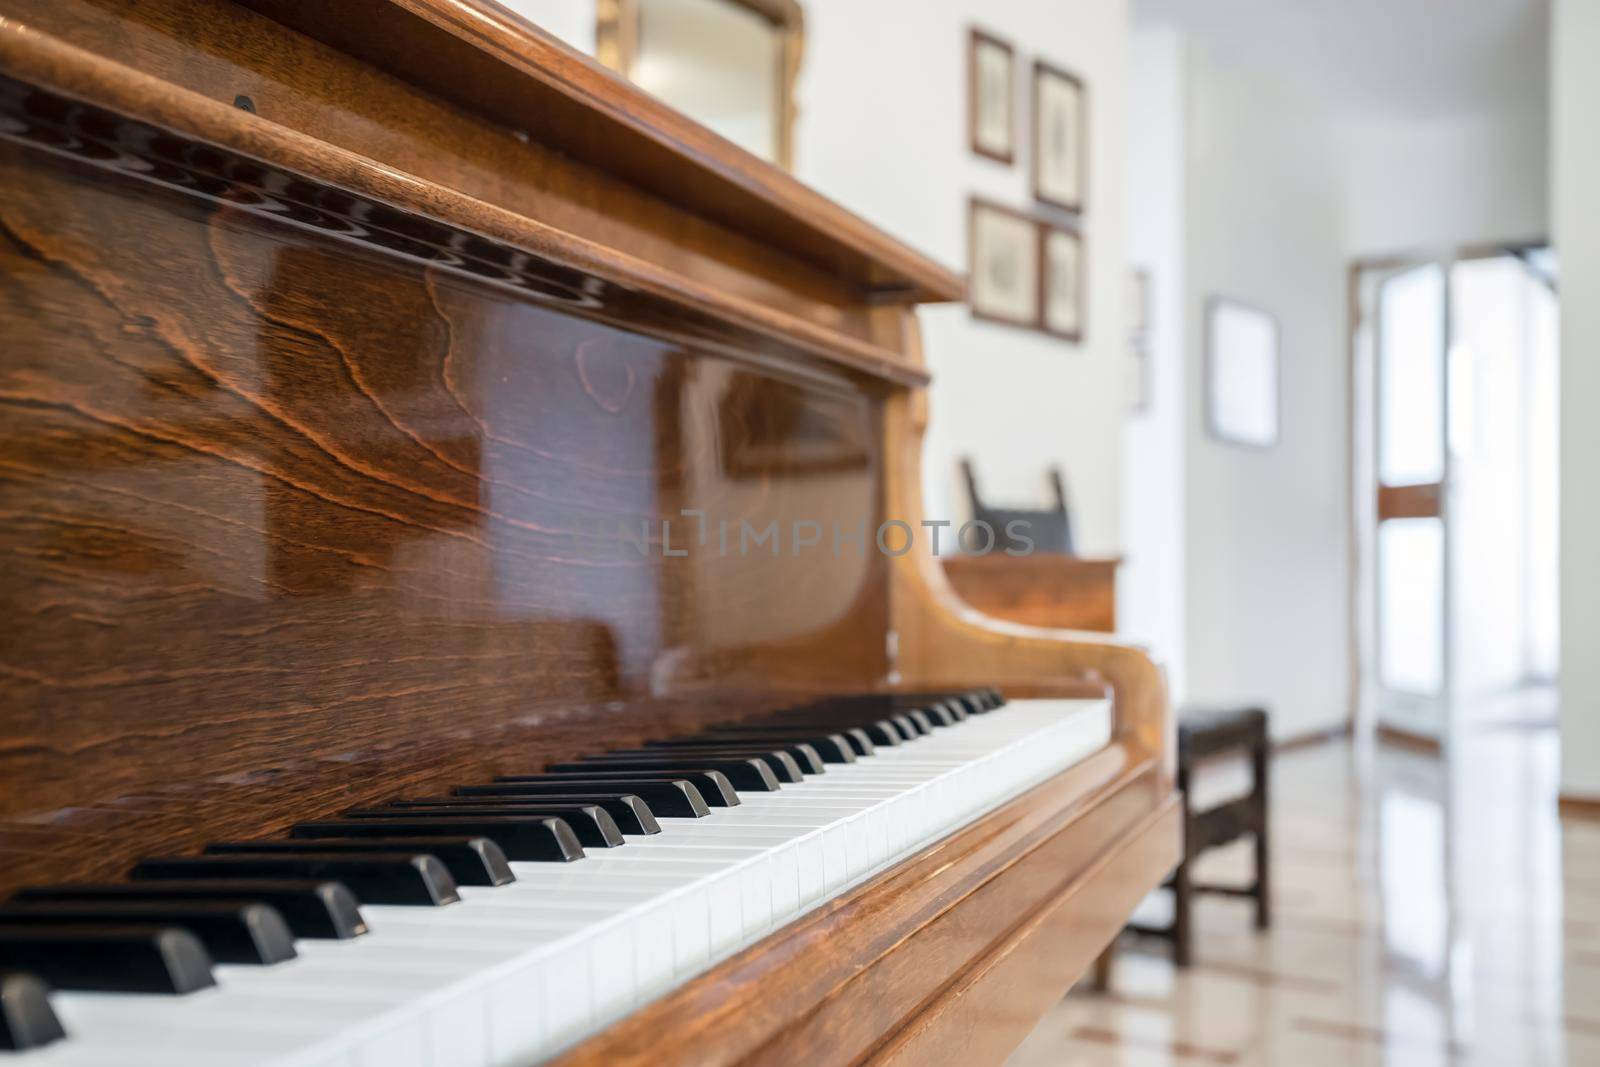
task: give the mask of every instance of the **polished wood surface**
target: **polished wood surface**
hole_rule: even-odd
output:
[[[403,782],[370,778],[372,754],[418,767],[412,786],[509,771],[641,733],[651,711],[574,712],[573,707],[718,682],[768,685],[799,676],[836,688],[868,688],[883,676],[885,564],[877,554],[743,550],[739,533],[802,521],[876,526],[882,451],[872,429],[881,400],[818,365],[799,375],[758,357],[663,340],[598,320],[633,311],[633,296],[527,259],[514,279],[488,280],[463,243],[449,266],[418,218],[367,211],[307,187],[299,203],[270,198],[271,175],[180,193],[207,178],[167,160],[171,188],[106,172],[97,142],[135,151],[147,131],[0,84],[0,111],[29,126],[0,144],[0,311],[8,330],[0,355],[3,600],[9,627],[0,697],[14,711],[0,745],[0,774],[28,786],[0,793],[0,815],[24,818],[66,804],[78,809],[51,822],[72,836],[35,862],[0,868],[0,889],[43,875],[112,874],[134,856],[127,797],[150,823],[184,809],[202,778],[227,763],[258,776],[247,807],[190,812],[138,847],[178,848],[279,827],[347,800],[393,794]],[[683,559],[699,525],[683,508],[711,516],[711,545]],[[813,471],[803,461],[818,448],[854,462]],[[717,549],[720,523],[735,531],[727,555]],[[485,729],[509,734],[486,747]]]
[[[941,561],[951,586],[960,598],[987,615],[1032,625],[1110,633],[1116,629],[1116,576],[1121,560],[1114,558],[1091,558],[1041,552],[1017,557],[996,553],[980,556],[948,556]]]
[[[737,266],[737,259],[717,269],[677,269],[677,261],[658,249],[658,261],[642,261],[626,243],[618,247],[578,229],[564,229],[544,220],[542,199],[514,210],[473,196],[448,184],[456,171],[451,165],[424,181],[393,166],[264,118],[265,108],[250,97],[255,113],[176,85],[32,30],[29,24],[0,22],[0,62],[18,78],[53,90],[65,98],[102,103],[110,113],[149,115],[152,125],[249,160],[268,160],[306,178],[490,240],[501,247],[500,259],[528,253],[558,261],[592,278],[588,285],[606,283],[671,310],[655,317],[657,326],[671,326],[692,336],[736,330],[748,344],[783,356],[821,358],[859,373],[915,384],[927,381],[927,372],[905,360],[857,293],[834,293],[835,298],[858,302],[857,310],[829,316],[812,300],[770,302],[759,298],[764,287],[708,285],[708,281]],[[116,47],[118,24],[94,7],[90,37],[106,48]],[[187,71],[192,49],[176,48],[159,63]],[[655,217],[671,216],[663,204],[640,207]],[[720,234],[696,234],[696,239],[720,248]],[[60,7],[46,6],[41,21],[59,20]],[[809,276],[798,270],[789,281],[804,289]],[[0,0],[0,16],[8,3],[26,7],[37,0]],[[302,69],[293,66],[280,75],[292,80]],[[296,195],[306,187],[290,187],[283,192]],[[660,227],[669,235],[675,228],[665,221]],[[583,182],[580,173],[561,180]],[[432,155],[406,155],[423,162]]]
[[[571,1053],[577,1062],[654,1045],[655,1061],[780,1057],[787,1034],[818,1063],[873,1056],[937,1062],[927,1043],[987,1056],[1019,1040],[1026,1011],[1001,1011],[1024,974],[1043,991],[1068,983],[1175,859],[1170,723],[1160,672],[1142,652],[1086,635],[995,621],[962,604],[924,544],[899,557],[831,547],[830,524],[867,533],[887,518],[919,521],[925,372],[912,302],[961,293],[951,276],[767,166],[743,156],[491,5],[459,0],[301,4],[280,0],[0,0],[0,613],[0,892],[28,882],[117,875],[134,857],[279,831],[292,822],[405,791],[418,792],[760,712],[821,692],[999,684],[1010,696],[1112,692],[1117,736],[1103,752],[671,994],[688,1015],[647,1010]]]

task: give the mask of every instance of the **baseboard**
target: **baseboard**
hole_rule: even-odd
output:
[[[1600,819],[1600,797],[1584,797],[1564,794],[1559,797],[1558,806],[1559,815],[1563,818],[1592,819]]]
[[[1391,726],[1380,724],[1376,728],[1376,736],[1379,742],[1422,754],[1439,755],[1442,749],[1440,741],[1436,738]]]
[[[1323,729],[1279,739],[1273,742],[1272,749],[1275,754],[1311,747],[1325,743],[1346,740],[1353,735],[1353,725],[1347,722]]]

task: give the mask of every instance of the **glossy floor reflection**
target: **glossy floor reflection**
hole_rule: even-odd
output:
[[[1553,732],[1511,726],[1473,731],[1451,772],[1435,757],[1384,748],[1373,753],[1344,742],[1287,752],[1279,756],[1273,774],[1274,927],[1264,934],[1252,930],[1249,903],[1211,896],[1196,904],[1195,966],[1178,973],[1160,943],[1124,939],[1109,994],[1076,989],[1048,1016],[1012,1058],[1012,1067],[1082,1065],[1270,1065],[1274,1067],[1600,1064],[1600,822],[1558,820],[1555,806],[1557,754]],[[1198,871],[1210,881],[1249,874],[1247,841],[1205,856]],[[1220,765],[1203,769],[1197,789],[1203,804],[1243,788],[1243,766]]]

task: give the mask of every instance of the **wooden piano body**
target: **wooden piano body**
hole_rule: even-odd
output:
[[[898,556],[869,545],[882,522],[921,519],[919,454],[926,409],[914,305],[960,297],[961,281],[483,0],[0,0],[0,626],[0,892],[39,881],[118,876],[136,856],[270,832],[353,803],[529,766],[771,708],[804,693],[997,684],[1011,697],[1113,690],[1116,739],[1096,755],[674,991],[566,1054],[563,1063],[997,1062],[1086,968],[1179,854],[1167,707],[1159,671],[1139,651],[1085,635],[1002,624],[957,602],[922,540]],[[782,537],[740,552],[741,527]]]

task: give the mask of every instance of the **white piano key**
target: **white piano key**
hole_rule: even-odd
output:
[[[491,1067],[538,1062],[757,939],[1095,750],[1111,736],[1105,702],[1021,702],[813,776],[770,794],[741,793],[743,803],[699,819],[663,819],[661,835],[629,836],[627,844],[570,864],[512,863],[518,882],[500,888],[464,887],[461,903],[442,908],[364,907],[372,933],[352,942],[300,941],[301,958],[275,967],[218,967],[219,989],[183,998],[120,997],[112,994],[59,994],[73,1037],[29,1057],[29,1067],[108,1067],[148,1061],[175,1067],[364,1067],[377,1063],[424,1067]]]
[[[539,959],[531,959],[521,966],[498,976],[492,985],[488,1000],[488,1028],[490,1063],[499,1065],[535,1062],[546,1042],[542,1007],[544,970]]]
[[[577,1039],[586,1030],[594,1012],[591,947],[584,938],[574,935],[564,941],[558,949],[547,951],[541,959],[546,972],[542,1002],[546,1041],[558,1049]]]
[[[354,1056],[354,1067],[430,1067],[425,1028],[420,1034],[416,1026],[401,1024],[368,1038]]]
[[[673,908],[672,915],[674,946],[674,978],[680,980],[694,973],[709,961],[711,954],[711,928],[709,895],[697,893],[682,893]]]
[[[773,868],[772,857],[769,852],[742,866],[739,876],[742,918],[741,937],[750,939],[764,933],[770,926],[773,920]]]
[[[491,1062],[489,1024],[489,1004],[486,996],[480,989],[466,994],[449,998],[428,1011],[424,1024],[428,1067],[489,1067]]]
[[[743,933],[742,904],[739,881],[734,871],[730,870],[727,874],[717,879],[708,887],[710,916],[710,946],[712,954],[719,954],[737,944]]]

